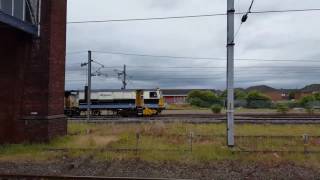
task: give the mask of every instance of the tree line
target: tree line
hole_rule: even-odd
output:
[[[316,107],[320,107],[320,93],[315,94],[306,96],[297,101],[292,101],[294,100],[283,102],[272,102],[271,98],[264,94],[258,91],[251,91],[247,92],[242,90],[236,89],[234,94],[235,100],[235,107],[240,107],[256,109],[261,108],[277,108],[279,112],[285,113],[287,111],[291,108],[299,107],[304,108],[308,111],[312,111]],[[189,93],[187,98],[187,102],[191,105],[196,107],[205,108],[211,108],[213,112],[218,112],[226,106],[227,96],[227,91],[223,91],[222,93],[218,94],[208,90],[194,90]]]

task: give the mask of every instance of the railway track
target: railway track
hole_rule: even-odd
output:
[[[166,178],[148,178],[130,177],[104,177],[86,176],[69,176],[43,175],[28,175],[10,174],[0,174],[0,179],[13,180],[54,180],[58,180],[62,179],[69,180],[67,179],[73,180],[77,179],[82,180],[170,180]],[[175,180],[176,179],[169,179],[171,180]]]
[[[305,114],[283,114],[285,115],[279,114],[236,114],[235,117],[247,117],[266,118],[320,118],[320,114],[307,115]],[[223,118],[227,116],[224,114],[161,114],[159,115],[151,117],[154,118],[158,118],[156,117],[166,118],[164,117],[170,118],[175,117],[175,118],[179,117],[184,118],[188,117],[199,118]],[[118,115],[105,115],[103,116],[92,116],[92,118],[125,118]],[[72,119],[73,118],[86,118],[86,116],[74,116],[70,118]]]
[[[197,124],[206,123],[222,123],[226,122],[226,117],[221,115],[220,116],[214,115],[189,115],[191,114],[185,115],[180,114],[178,115],[164,115],[152,117],[120,117],[112,116],[92,117],[89,121],[84,117],[80,117],[68,118],[69,122],[76,122],[83,123],[87,122],[92,123],[140,123],[159,122],[170,123],[174,122],[193,123]],[[263,124],[267,123],[276,124],[320,124],[320,116],[296,116],[292,115],[288,116],[272,116],[262,115],[261,117],[258,115],[241,115],[235,117],[235,123],[244,123]]]

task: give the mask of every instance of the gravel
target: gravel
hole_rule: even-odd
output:
[[[319,170],[309,168],[300,166],[290,163],[283,163],[267,164],[251,162],[227,161],[193,164],[169,162],[153,163],[138,160],[122,161],[96,161],[89,158],[80,158],[78,159],[67,159],[51,162],[0,162],[0,174],[18,174],[41,175],[65,175],[88,176],[124,177],[138,177],[161,178],[197,179],[202,179],[206,180],[213,179],[264,179],[268,180],[271,179],[283,180],[288,179],[306,179],[311,180],[316,179],[320,179],[320,174]]]

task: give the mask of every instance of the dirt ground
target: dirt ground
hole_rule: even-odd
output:
[[[66,175],[89,176],[127,177],[169,178],[192,179],[258,179],[265,179],[292,179],[296,180],[301,179],[311,180],[316,179],[320,179],[320,171],[318,170],[287,163],[286,164],[280,163],[267,164],[250,162],[229,161],[225,161],[197,164],[185,164],[169,162],[153,163],[138,160],[122,161],[96,161],[89,158],[85,159],[67,159],[51,162],[37,162],[0,162],[0,174],[9,174],[16,173],[21,174],[44,175]]]
[[[202,110],[198,109],[200,110],[164,110],[161,114],[167,115],[176,114],[211,114],[213,113],[209,110]]]

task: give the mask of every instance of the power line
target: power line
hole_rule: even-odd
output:
[[[222,75],[220,74],[225,75],[225,72],[223,71],[215,71],[207,72],[209,71],[202,72],[204,71],[190,72],[184,72],[180,71],[176,72],[177,71],[167,71],[169,72],[153,73],[146,73],[146,76],[158,76],[165,75],[169,76],[188,75],[194,76],[201,75]],[[313,75],[319,75],[320,73],[316,72],[295,72],[297,71],[291,72],[290,71],[285,74],[286,75],[294,75],[298,74]],[[271,75],[275,76],[279,75],[279,72],[261,72],[257,73],[255,72],[254,76],[263,75]],[[241,75],[248,75],[243,73],[245,72],[241,71],[235,71],[236,74]]]
[[[188,72],[186,73],[193,72],[225,72],[220,70],[223,70],[227,68],[223,66],[157,66],[156,70],[154,66],[127,66],[128,70],[128,71],[135,72],[147,72],[162,73],[166,73],[170,72],[175,73]],[[262,71],[266,70],[266,71],[270,72],[270,70],[278,72],[280,71],[284,71],[284,69],[286,73],[300,72],[298,73],[318,73],[312,71],[320,70],[320,66],[240,66],[235,68],[237,72],[246,71],[250,68],[250,71]],[[100,69],[111,69],[104,72],[108,73],[109,72],[114,73],[114,70],[118,68],[118,66],[115,66],[111,67],[105,67]],[[72,73],[73,75],[74,70],[68,71],[67,69],[66,73],[71,75]],[[306,72],[301,72],[301,71],[309,70]],[[120,65],[119,68],[121,68]]]
[[[248,11],[246,12],[251,13],[251,10],[255,0],[252,0],[248,10]]]
[[[95,60],[92,60],[92,62],[96,64],[101,66],[101,68],[105,68],[105,65]]]
[[[153,78],[132,78],[129,80],[136,81],[151,80],[195,80],[208,79],[215,80],[211,77],[197,77],[199,78],[193,77],[189,77],[191,78],[186,77],[183,77],[179,78],[155,78],[157,79]],[[85,80],[66,80],[66,82],[85,82]],[[110,78],[113,79],[117,79],[115,78]],[[218,78],[216,79],[220,79],[222,78]]]
[[[213,76],[218,77],[219,75],[219,79],[224,77],[225,73],[221,71],[211,71],[209,75],[208,73],[202,74],[193,74],[189,73],[187,74],[192,76],[190,77],[185,77],[185,76],[181,70],[179,75],[178,72],[174,71],[170,71],[175,73],[173,78],[170,74],[166,73],[166,74],[161,73],[163,74],[155,73],[156,77],[148,78],[149,74],[148,73],[144,76],[129,76],[129,78],[132,78],[141,80],[145,80],[170,79],[187,79],[212,78]],[[261,77],[259,76],[268,77],[289,77],[293,75],[302,74],[308,74],[306,75],[314,74],[318,74],[318,72],[314,72],[310,71],[306,72],[286,71],[286,74],[281,74],[274,72],[269,72],[255,73],[254,77]],[[238,75],[238,77],[251,77],[246,74],[242,73],[243,72],[235,71]],[[84,79],[66,79],[66,81],[84,81]],[[119,78],[118,77],[118,76],[108,76],[108,78],[115,79]],[[204,72],[202,71],[198,71],[197,73]],[[213,74],[211,74],[211,73],[215,73]]]
[[[226,67],[209,66],[128,66],[128,68],[154,68],[156,67],[156,69],[151,69],[154,71],[156,71],[160,69],[160,68],[177,69],[225,69]],[[319,69],[320,67],[320,66],[238,66],[240,67],[236,67],[236,69],[241,68],[276,68],[301,68],[305,69],[306,68],[315,69]]]
[[[224,69],[227,67],[223,66],[130,66],[130,65],[126,67],[131,71],[148,72],[146,71],[156,72],[160,72],[158,71],[164,72],[171,71],[176,72],[179,68],[179,70],[183,70],[188,69],[188,71],[192,70],[194,71],[195,70],[204,71],[204,70],[208,71],[212,69]],[[264,69],[270,70],[269,69],[277,70],[281,70],[286,69],[286,73],[289,70],[295,70],[295,71],[308,69],[315,70],[320,69],[320,66],[239,66],[235,68],[238,69],[244,70],[248,69],[253,70],[255,69],[259,70]],[[101,69],[109,69],[114,70],[112,69],[123,68],[120,66],[110,66],[106,67],[104,64],[104,68]],[[73,72],[75,70],[71,70],[68,72],[68,70],[67,69],[67,73],[69,73]],[[174,70],[165,70],[168,69],[177,69],[173,71]],[[143,69],[144,70],[139,70],[139,69]]]
[[[251,13],[251,10],[255,0],[252,0],[247,12],[242,16],[240,25],[239,25],[238,29],[235,34],[234,37],[233,43],[234,42],[235,42],[236,39],[241,29],[243,23],[245,23],[248,18],[248,14]]]
[[[214,80],[214,81],[218,80],[225,81],[225,78],[227,77],[212,78],[214,77],[169,77],[151,78],[145,78],[134,77],[129,79],[129,80],[134,81],[149,81],[166,80]],[[71,79],[67,79],[64,81],[69,82],[85,82],[85,80]],[[261,81],[274,80],[274,77],[263,77],[265,78],[258,80]],[[286,80],[291,77],[283,76],[277,76],[277,79],[281,78],[285,78],[285,80]],[[249,78],[247,77],[238,77],[238,79],[234,82],[241,82],[241,79],[245,78]],[[248,82],[257,81],[259,81],[254,79],[252,80],[245,80]],[[109,79],[118,79],[115,77],[113,77]],[[297,79],[296,77],[292,77],[292,79]]]
[[[243,23],[241,22],[234,36],[234,38],[233,42],[235,42],[241,29]]]
[[[197,18],[204,17],[222,16],[226,15],[226,13],[225,13],[217,13],[213,14],[209,14],[195,15],[177,16],[161,17],[139,18],[125,19],[119,19],[101,20],[97,20],[79,21],[75,21],[67,22],[67,24],[76,24],[93,23],[101,23],[116,22],[120,22],[137,21],[145,21],[160,20],[177,19]]]
[[[198,75],[204,76],[208,76],[225,75],[225,72],[223,71],[186,71],[188,72],[182,71],[163,71],[151,73],[148,73],[144,71],[143,73],[145,73],[145,76],[154,76],[158,77],[163,76],[172,76],[176,77],[180,75],[183,76],[187,75],[196,76],[200,76]],[[315,74],[313,75],[317,75],[320,73],[317,71],[309,71],[305,72],[293,71],[286,71],[286,74],[279,74],[279,72],[272,72],[266,71],[268,72],[256,72],[255,71],[254,76],[267,75],[278,76],[287,75],[291,76],[292,75],[301,74],[310,75]],[[249,75],[244,71],[235,71],[236,74],[241,75]],[[117,77],[118,76],[109,75],[107,78],[113,77]],[[85,74],[81,74],[80,76],[85,76]],[[80,75],[76,76],[79,77],[79,76]]]
[[[66,56],[72,55],[81,54],[87,53],[87,51],[83,51],[85,50],[81,51],[78,51],[66,52]]]
[[[118,52],[106,51],[93,51],[93,52],[101,54],[112,54],[117,55],[132,56],[149,57],[159,58],[163,58],[178,59],[187,59],[204,60],[213,60],[211,59],[218,60],[225,60],[225,58],[219,58],[203,57],[195,57],[179,56],[162,55],[143,54],[133,53]]]
[[[99,20],[76,21],[71,21],[66,23],[69,24],[78,24],[97,23],[101,23],[118,22],[122,22],[141,21],[146,21],[161,20],[180,19],[200,18],[206,17],[225,16],[228,14],[224,13],[213,13],[211,14],[189,15],[179,16],[157,17],[141,18],[119,19]],[[249,13],[253,14],[257,14],[276,13],[280,13],[299,12],[305,12],[316,11],[320,11],[320,8],[314,8],[310,9],[301,9],[281,10],[274,10],[256,11],[252,11]],[[239,13],[234,13],[240,15],[248,13],[246,12],[237,12]]]
[[[187,71],[188,72],[180,71],[163,71],[159,73],[156,72],[151,74],[150,73],[146,73],[142,76],[139,73],[139,76],[133,76],[131,77],[136,77],[134,78],[140,77],[144,78],[145,77],[151,76],[155,76],[155,78],[161,77],[165,77],[170,76],[168,77],[172,78],[172,75],[174,75],[173,77],[185,76],[186,74],[192,76],[192,77],[201,76],[205,76],[209,77],[221,75],[225,75],[225,72],[223,71],[211,71],[208,74],[206,70],[204,74],[203,71],[195,71],[191,72]],[[313,74],[319,74],[319,72],[317,71],[309,71],[305,72],[293,71],[286,71],[286,73],[281,74],[278,72],[271,72],[267,71],[269,72],[262,72],[254,73],[254,76],[264,76],[268,75],[273,76],[289,76],[299,74],[304,74],[308,75]],[[239,75],[240,76],[244,75],[247,76],[251,76],[251,74],[246,74],[246,72],[242,71],[236,71],[235,73]],[[119,77],[115,75],[111,75],[107,77],[110,78],[117,78]],[[171,74],[167,72],[171,72],[176,74],[172,74]],[[84,74],[80,75],[82,76],[86,75]],[[127,76],[130,78],[131,76]],[[79,77],[81,76],[76,76]]]
[[[226,59],[227,58],[211,57],[197,57],[183,56],[179,56],[161,55],[146,54],[132,53],[119,52],[105,51],[92,51],[99,54],[111,54],[115,55],[132,56],[146,57],[161,58],[175,59],[179,59],[200,60],[218,60],[225,61]],[[301,62],[299,61],[308,62],[320,62],[320,60],[316,60],[298,59],[294,59],[296,60],[290,59],[266,59],[248,58],[238,58],[234,60],[243,61],[273,61],[277,62],[281,61],[286,62]]]
[[[311,8],[309,9],[299,9],[283,10],[273,10],[257,11],[252,11],[249,13],[254,14],[260,14],[275,13],[282,13],[297,12],[305,12],[320,11],[320,8]],[[238,14],[244,14],[242,13],[235,13]]]

